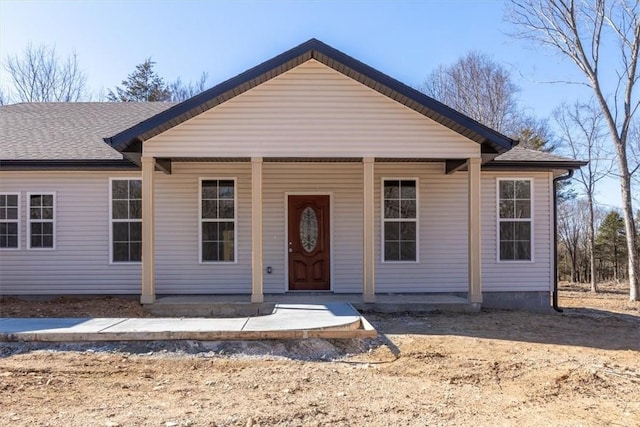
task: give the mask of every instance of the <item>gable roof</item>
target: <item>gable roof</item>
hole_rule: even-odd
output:
[[[34,164],[40,162],[77,164],[81,161],[98,164],[106,162],[129,162],[123,159],[123,155],[104,143],[104,138],[130,127],[174,105],[170,103],[126,103],[82,102],[80,103],[24,103],[0,106],[0,155],[3,168],[13,163]]]
[[[483,151],[496,154],[505,152],[515,146],[518,142],[487,127],[459,112],[367,65],[315,39],[312,39],[302,44],[203,92],[128,129],[122,131],[106,139],[114,148],[121,152],[131,151],[141,152],[141,142],[149,139],[224,102],[309,60],[313,59],[357,81],[478,143],[483,145]]]

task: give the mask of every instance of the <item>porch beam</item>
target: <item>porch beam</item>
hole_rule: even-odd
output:
[[[375,158],[363,158],[364,179],[363,192],[363,300],[366,304],[375,302],[375,253],[374,246],[375,242],[374,235],[374,172]]]
[[[150,304],[155,302],[155,283],[154,274],[155,270],[154,249],[154,199],[153,201],[154,186],[153,179],[156,162],[154,157],[141,157],[142,173],[142,267],[141,304]]]
[[[445,171],[447,175],[455,172],[463,168],[467,165],[467,161],[465,160],[454,159],[450,159],[445,161]]]
[[[478,304],[482,303],[481,262],[481,176],[480,172],[481,168],[481,158],[471,158],[467,160],[468,190],[468,258],[469,280],[469,302]]]
[[[263,223],[262,188],[263,158],[259,157],[251,158],[252,206],[252,288],[251,303],[260,303],[264,302],[263,284]]]
[[[172,171],[172,160],[169,158],[165,158],[161,159],[159,158],[157,159],[156,160],[156,168],[164,173],[168,175],[171,175]]]

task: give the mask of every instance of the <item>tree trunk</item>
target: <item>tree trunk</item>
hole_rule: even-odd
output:
[[[591,292],[596,293],[598,292],[596,273],[595,264],[595,233],[594,204],[593,195],[590,193],[588,202],[589,204],[589,254],[590,274]]]
[[[635,243],[636,233],[636,229],[633,215],[631,193],[631,176],[628,169],[622,168],[621,179],[621,184],[622,202],[624,214],[624,218],[628,256],[628,277],[630,288],[630,301],[640,301],[640,285],[638,281],[638,249]]]

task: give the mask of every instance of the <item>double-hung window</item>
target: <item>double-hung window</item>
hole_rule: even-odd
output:
[[[0,249],[19,249],[19,195],[16,193],[6,193],[4,194],[0,194]]]
[[[140,262],[142,250],[142,183],[140,179],[112,179],[110,191],[111,195],[111,248],[112,262]]]
[[[532,181],[528,179],[498,179],[498,214],[499,236],[499,261],[532,261]]]
[[[383,261],[388,262],[417,262],[417,205],[417,179],[384,179],[383,184],[383,204],[382,208],[383,232]]]
[[[55,247],[55,193],[28,193],[28,207],[29,211],[28,218],[28,247],[32,249],[51,249]]]
[[[236,220],[237,216],[236,201],[236,183],[234,179],[202,179],[201,186],[200,239],[201,262],[236,262]]]

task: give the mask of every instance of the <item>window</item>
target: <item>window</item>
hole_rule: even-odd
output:
[[[18,194],[0,194],[0,249],[17,249],[19,246],[19,198]]]
[[[111,244],[112,262],[140,262],[142,250],[142,183],[140,179],[111,179]]]
[[[532,208],[531,204],[532,184],[531,180],[522,180],[498,179],[499,207],[498,219],[499,229],[499,260],[504,261],[520,261],[532,259]]]
[[[417,261],[417,180],[397,180],[385,179],[383,185],[383,261],[405,261],[413,262]]]
[[[236,208],[235,179],[222,179],[218,180],[201,180],[201,230],[201,262],[235,262]]]
[[[28,247],[36,249],[54,248],[55,244],[55,235],[54,231],[55,227],[54,221],[55,197],[54,193],[44,193],[38,194],[28,193],[29,218],[28,223]]]

